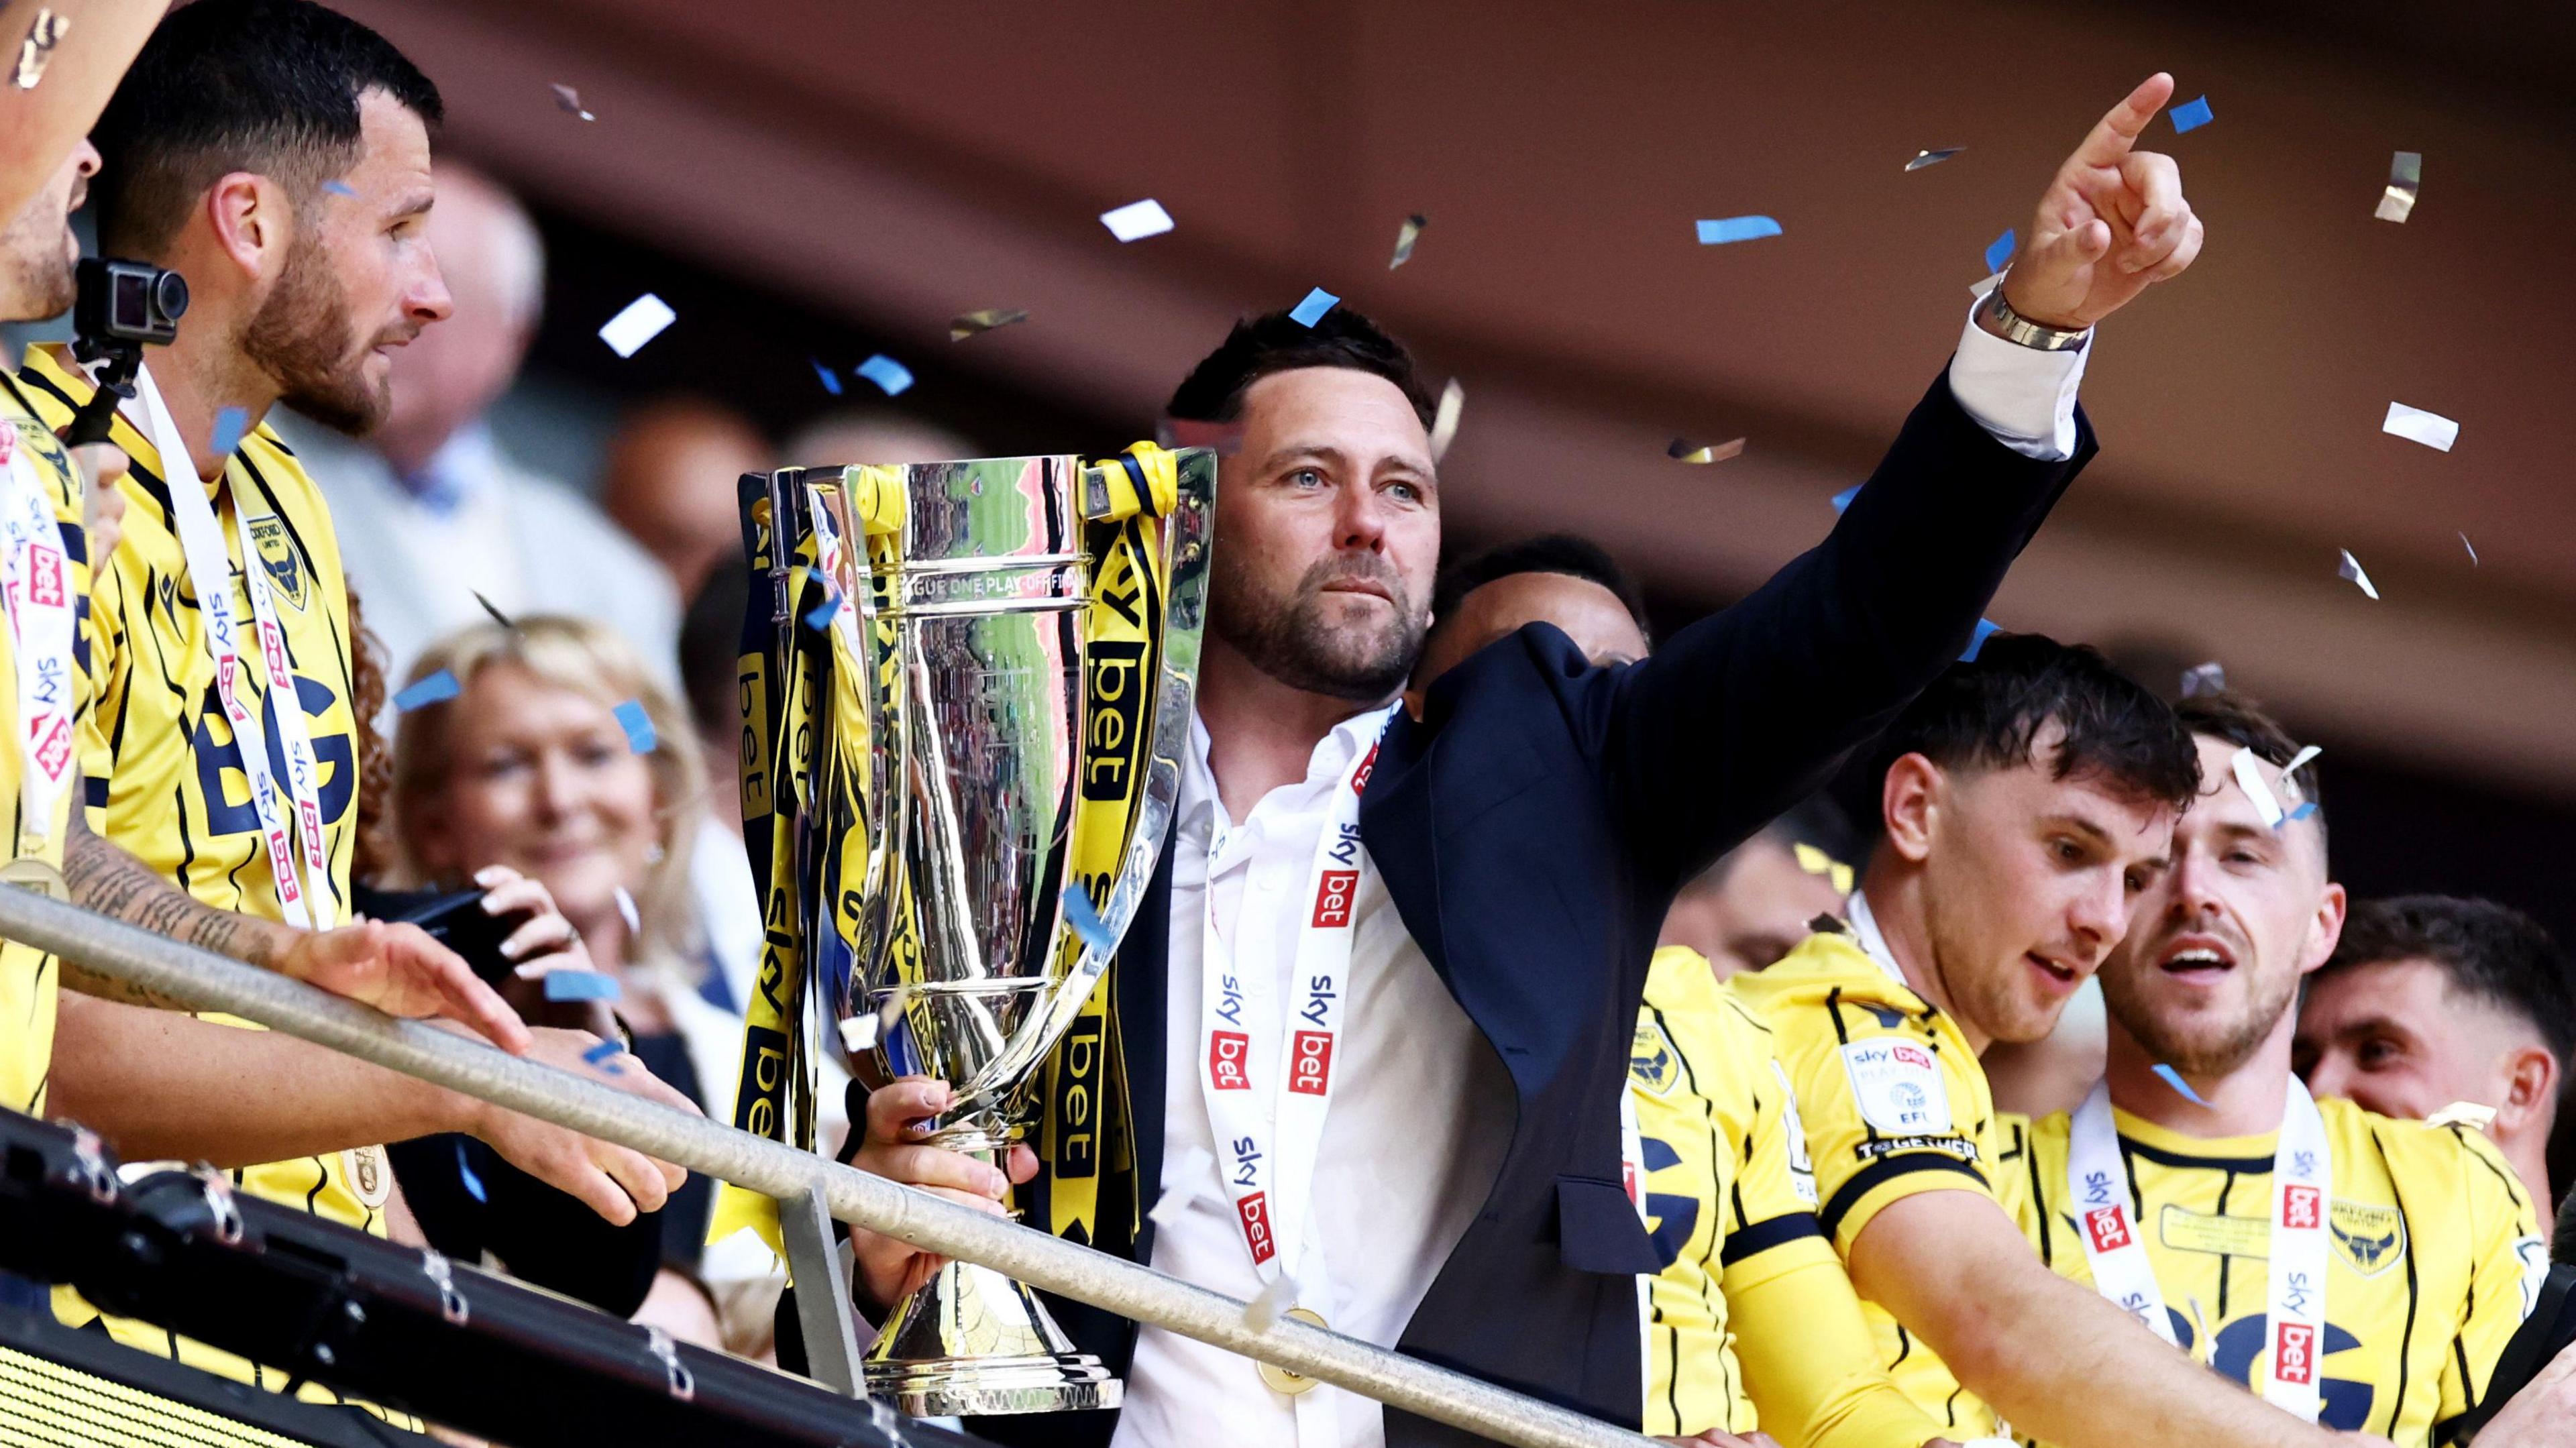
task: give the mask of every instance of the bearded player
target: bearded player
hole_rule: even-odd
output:
[[[2452,1424],[2478,1404],[2501,1351],[2522,1322],[2547,1261],[2530,1200],[2501,1154],[2478,1130],[2382,1117],[2341,1099],[2313,1100],[2291,1071],[2299,983],[2332,955],[2346,910],[2343,888],[2331,882],[2314,772],[2279,725],[2246,701],[2221,693],[2179,705],[2200,757],[2201,792],[2175,832],[2172,862],[2138,898],[2127,937],[2100,972],[2111,1022],[2106,1077],[2078,1111],[2027,1123],[2027,1152],[2017,1152],[2022,1226],[2055,1271],[2121,1302],[2190,1357],[2284,1408],[2334,1428],[2381,1434],[2405,1448],[2448,1441]]]
[[[117,421],[114,439],[131,457],[125,543],[95,591],[99,732],[116,743],[112,767],[90,783],[101,833],[72,832],[65,870],[81,903],[291,973],[368,980],[389,1009],[414,1005],[420,970],[465,972],[463,964],[410,926],[344,926],[357,788],[345,591],[327,513],[311,480],[260,420],[280,400],[362,430],[386,405],[385,352],[446,312],[446,296],[419,227],[430,205],[427,129],[439,106],[430,84],[381,38],[332,12],[293,0],[203,0],[172,13],[147,44],[98,126],[102,246],[179,270],[192,282],[192,307],[177,341],[149,357],[141,398]],[[682,1174],[665,1164],[280,1036],[152,1009],[110,980],[68,981],[116,999],[65,1001],[54,1080],[56,1109],[94,1124],[129,1157],[195,1157],[230,1166],[244,1189],[382,1235],[394,1184],[378,1142],[464,1130],[618,1222],[659,1207]],[[686,1109],[685,1099],[630,1064],[609,1076],[581,1058],[597,1041],[581,1031],[526,1031],[494,997],[480,1023],[506,1045]],[[541,913],[505,950],[534,967],[579,948],[540,887],[517,880],[493,891],[488,909]],[[92,388],[64,354],[37,352],[19,381],[50,425],[65,422]],[[252,1366],[186,1343],[182,1359],[264,1382]],[[168,1351],[162,1329],[111,1323],[131,1344]],[[292,669],[293,689],[268,689],[270,650]],[[56,1305],[75,1323],[95,1315],[68,1293]],[[243,685],[228,705],[216,681],[227,675]]]

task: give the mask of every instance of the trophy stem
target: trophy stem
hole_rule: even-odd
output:
[[[1096,1356],[1078,1351],[1029,1287],[987,1267],[951,1259],[931,1281],[895,1309],[886,1322],[864,1366],[868,1393],[915,1417],[995,1415],[1118,1407],[1123,1386]]]

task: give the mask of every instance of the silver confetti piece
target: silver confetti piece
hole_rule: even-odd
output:
[[[1247,1304],[1243,1318],[1248,1326],[1256,1330],[1264,1330],[1275,1324],[1288,1309],[1296,1304],[1298,1297],[1297,1282],[1288,1274],[1283,1272],[1265,1284],[1261,1292]]]
[[[2363,567],[2348,550],[2340,550],[2339,577],[2356,584],[2369,599],[2376,601],[2381,597]]]
[[[2400,151],[2393,153],[2390,179],[2374,212],[2375,218],[2398,223],[2406,222],[2418,198],[2420,186],[2422,157],[2420,153]]]
[[[630,935],[641,935],[640,912],[632,895],[624,886],[618,886],[615,890],[615,901],[621,916]]]
[[[2218,661],[2210,661],[2187,669],[2182,673],[2180,684],[2180,696],[2186,699],[2225,692],[2227,686],[2223,666]]]
[[[1405,264],[1411,257],[1420,234],[1427,224],[1427,217],[1421,214],[1412,214],[1401,226],[1388,269],[1392,270]]]
[[[1029,315],[1026,309],[1006,308],[993,308],[967,312],[953,318],[949,328],[952,342],[958,342],[979,334],[1026,320]]]
[[[1443,457],[1454,440],[1463,406],[1464,391],[1462,386],[1454,377],[1447,384],[1440,399],[1429,438],[1431,453],[1435,464]]]
[[[1961,153],[1965,147],[1954,147],[1934,150],[1922,150],[1904,165],[1904,171],[1910,173],[1936,165]]]
[[[39,8],[19,48],[12,72],[12,81],[21,90],[33,89],[38,85],[54,51],[70,27],[70,20],[49,8]]]
[[[596,121],[595,114],[583,106],[575,88],[561,83],[553,83],[551,87],[560,109],[586,122]]]
[[[1668,446],[1668,456],[1683,463],[1706,465],[1737,457],[1744,451],[1747,439],[1740,437],[1728,442],[1710,445],[1697,444],[1681,438],[1674,439]]]
[[[2474,546],[2462,531],[2458,535],[2474,567],[2479,566],[2480,561]]]

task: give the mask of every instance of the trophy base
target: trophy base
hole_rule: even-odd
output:
[[[974,1416],[1116,1408],[1123,1398],[1123,1385],[1096,1356],[1080,1352],[1050,1317],[1032,1289],[994,1270],[953,1260],[889,1316],[863,1368],[868,1392],[912,1417]]]

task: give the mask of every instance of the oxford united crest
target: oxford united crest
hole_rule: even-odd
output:
[[[307,604],[306,572],[283,520],[273,513],[246,518],[245,525],[260,563],[275,594],[300,612]]]

